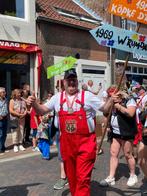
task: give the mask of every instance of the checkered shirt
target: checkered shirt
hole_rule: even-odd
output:
[[[8,113],[8,104],[6,99],[2,100],[0,98],[0,116],[6,116]]]

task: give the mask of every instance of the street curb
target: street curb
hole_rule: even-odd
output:
[[[22,159],[36,156],[41,155],[41,153],[39,152],[32,152],[30,153],[21,155],[8,158],[0,159],[0,163],[2,163],[12,161],[18,160]],[[57,152],[57,148],[51,148],[50,153],[56,153]]]

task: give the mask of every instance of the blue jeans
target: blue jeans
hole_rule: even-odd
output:
[[[5,144],[7,133],[7,119],[2,119],[4,120],[0,120],[0,152],[6,151],[5,150]]]

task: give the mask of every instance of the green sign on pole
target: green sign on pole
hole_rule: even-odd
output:
[[[63,60],[56,64],[48,67],[47,70],[47,79],[48,79],[56,75],[58,75],[62,73],[67,70],[71,69],[77,60],[76,58],[70,56],[63,59]]]

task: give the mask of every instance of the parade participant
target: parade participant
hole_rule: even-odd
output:
[[[92,80],[89,80],[87,86],[87,90],[91,92],[95,95],[98,95],[100,91],[102,89],[102,85],[103,84],[99,83],[98,88],[97,90],[94,90],[94,85]]]
[[[142,141],[139,143],[138,154],[138,163],[140,166],[144,175],[143,183],[145,188],[145,190],[143,190],[143,195],[146,194],[147,194],[147,119],[143,129]]]
[[[68,186],[68,181],[65,171],[64,164],[63,160],[61,156],[60,143],[60,133],[59,129],[60,128],[56,128],[57,127],[59,126],[57,126],[57,122],[58,120],[56,115],[55,114],[55,110],[54,112],[54,116],[52,124],[52,129],[55,129],[54,133],[55,132],[56,132],[55,135],[55,140],[58,151],[58,159],[60,163],[60,177],[54,185],[53,187],[55,190],[59,190],[63,189],[67,184]],[[56,87],[58,93],[59,92],[66,90],[64,88],[63,80],[61,80],[59,81],[58,79]],[[55,125],[56,124],[56,127],[55,128]]]
[[[144,175],[143,184],[145,188],[143,188],[142,193],[143,195],[147,194],[147,99],[145,103],[144,101],[143,104],[142,109],[140,117],[142,121],[143,126],[142,135],[142,141],[140,141],[138,149],[138,163],[140,166]]]
[[[135,185],[138,181],[137,177],[135,174],[135,160],[132,154],[133,148],[133,142],[135,135],[137,131],[136,118],[136,103],[133,98],[130,98],[124,91],[120,91],[114,94],[117,90],[114,86],[109,88],[107,92],[108,92],[109,98],[104,109],[106,115],[107,111],[108,113],[113,101],[114,103],[114,108],[113,108],[110,122],[111,136],[111,142],[110,151],[111,155],[110,160],[110,167],[109,176],[105,179],[101,181],[100,180],[100,185],[104,187],[111,185],[115,185],[115,175],[118,164],[118,157],[121,149],[121,147],[123,151],[129,167],[130,172],[130,176],[126,184],[130,187]]]
[[[137,86],[132,87],[132,94],[135,99],[136,99],[137,105],[136,114],[137,130],[137,135],[136,133],[135,138],[133,142],[134,154],[134,156],[137,162],[137,160],[138,156],[137,158],[138,145],[141,140],[142,140],[142,136],[143,124],[141,120],[140,115],[141,112],[143,107],[144,107],[145,103],[147,100],[147,95],[143,87],[139,84],[135,85]]]
[[[5,149],[5,144],[7,133],[7,122],[8,108],[8,104],[6,98],[6,93],[5,88],[1,87],[0,88],[0,154],[3,154],[4,153],[6,148]]]
[[[95,160],[96,156],[96,143],[95,126],[93,118],[93,113],[98,110],[102,110],[104,104],[94,95],[88,91],[78,91],[78,84],[77,75],[74,69],[72,69],[65,72],[64,79],[64,83],[65,91],[58,93],[51,98],[51,100],[44,105],[37,104],[35,96],[30,96],[27,101],[29,105],[31,105],[35,108],[38,113],[43,114],[48,112],[54,109],[58,115],[58,120],[61,133],[60,139],[61,149],[61,154],[65,165],[65,169],[69,183],[71,194],[73,196],[90,196],[90,183],[91,175]]]

